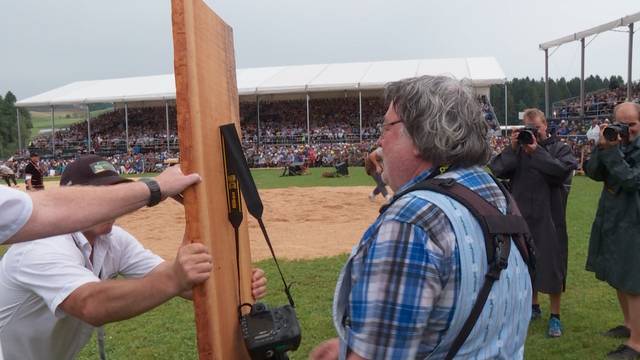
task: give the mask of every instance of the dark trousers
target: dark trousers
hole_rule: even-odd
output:
[[[386,187],[386,185],[383,181],[381,175],[376,172],[370,176],[372,176],[375,181],[377,185],[373,192],[373,196],[381,193],[385,198],[388,194]]]
[[[4,175],[2,176],[5,181],[10,188],[11,186],[11,180],[16,187],[17,185],[15,174],[10,174],[8,175]]]

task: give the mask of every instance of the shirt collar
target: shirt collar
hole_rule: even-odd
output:
[[[85,266],[93,272],[96,276],[100,277],[101,272],[104,262],[111,233],[97,237],[93,247],[91,245],[82,232],[77,232],[71,235],[76,245],[81,252],[85,260]],[[91,262],[91,254],[93,250],[93,258]]]
[[[412,186],[426,179],[432,174],[436,167],[435,166],[425,170],[410,180],[398,189],[399,190],[394,193],[398,194]]]
[[[84,254],[86,253],[86,256],[89,256],[92,248],[91,245],[88,240],[84,235],[82,232],[77,232],[71,235],[75,243],[79,250]]]

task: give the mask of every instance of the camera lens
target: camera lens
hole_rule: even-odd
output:
[[[606,140],[611,141],[616,141],[618,138],[618,131],[616,128],[612,127],[606,127],[603,132],[603,134]]]
[[[526,145],[534,143],[533,142],[533,134],[530,130],[524,130],[519,133],[517,138],[518,142],[522,145]]]

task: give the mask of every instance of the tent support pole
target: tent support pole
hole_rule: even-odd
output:
[[[90,119],[90,109],[88,104],[86,109],[87,123],[87,143],[88,145],[87,150],[90,154],[92,151],[91,130]]]
[[[170,134],[169,115],[169,109],[168,102],[169,101],[165,100],[165,108],[166,128],[166,140],[167,152],[167,156],[169,155],[170,149]]]
[[[584,120],[585,113],[584,109],[585,103],[585,90],[584,81],[585,59],[585,37],[580,40],[581,44],[581,64],[580,87],[580,114],[581,120]]]
[[[261,144],[261,136],[260,117],[260,100],[259,95],[256,95],[257,118],[257,143],[259,147]]]
[[[505,80],[504,87],[504,117],[505,127],[508,126],[508,92],[507,83]]]
[[[548,68],[548,49],[544,49],[545,61],[545,88],[544,86],[545,94],[545,117],[549,119],[549,89]]]
[[[309,144],[311,143],[310,132],[310,122],[309,103],[310,97],[308,93],[306,95],[306,110],[307,130],[307,143]]]
[[[20,110],[17,106],[16,108],[16,112],[17,126],[18,146],[19,153],[22,154],[22,148],[21,129],[20,114]]]
[[[631,95],[632,77],[632,59],[633,45],[634,27],[634,23],[628,24],[629,30],[628,53],[628,59],[627,94],[627,101],[632,101]]]
[[[55,112],[53,104],[51,107],[51,129],[52,149],[52,158],[55,159],[55,120],[54,118]]]
[[[360,133],[359,140],[361,144],[363,142],[363,138],[362,115],[362,93],[359,89],[358,95],[359,93],[359,135]]]
[[[125,109],[125,137],[126,143],[125,152],[128,153],[129,151],[129,141],[128,122],[128,106],[126,102],[124,103]]]

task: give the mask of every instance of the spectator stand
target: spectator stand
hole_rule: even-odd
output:
[[[640,11],[594,27],[559,38],[554,40],[539,44],[539,49],[544,51],[545,65],[545,115],[550,118],[549,109],[549,94],[548,77],[549,79],[548,64],[549,58],[558,48],[564,44],[576,41],[580,41],[581,51],[580,90],[580,103],[579,101],[580,116],[584,118],[585,102],[584,85],[585,63],[585,51],[587,44],[586,39],[593,36],[589,41],[589,43],[595,39],[599,33],[625,28],[628,34],[627,75],[626,94],[625,99],[632,101],[632,64],[634,24],[640,20]],[[550,55],[549,49],[554,49]]]
[[[311,143],[311,98],[327,98],[332,92],[358,96],[358,139],[364,141],[363,120],[363,96],[374,93],[380,94],[386,83],[404,78],[426,74],[450,74],[455,77],[468,79],[479,93],[487,93],[490,85],[504,83],[505,78],[504,73],[494,58],[482,58],[432,59],[308,65],[238,69],[236,75],[241,102],[246,101],[255,101],[257,128],[261,128],[260,115],[260,104],[266,100],[271,102],[288,98],[303,98],[305,102],[306,133],[304,139],[305,143]],[[164,105],[166,122],[169,120],[169,103],[175,100],[175,80],[173,75],[160,75],[155,76],[75,82],[17,102],[17,107],[48,107],[53,115],[56,106],[69,105],[87,105],[98,103],[113,103],[115,107],[124,109],[123,119],[117,119],[124,122],[125,146],[129,151],[129,111],[136,107],[158,107]],[[87,151],[93,150],[91,118],[87,117]],[[57,157],[56,146],[57,138],[54,130],[50,143],[52,156]],[[166,126],[166,139],[167,151],[170,150],[170,128]]]

